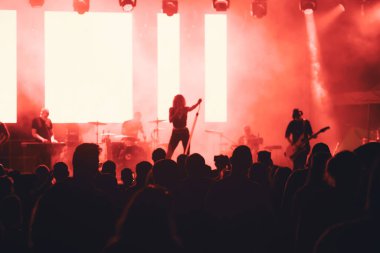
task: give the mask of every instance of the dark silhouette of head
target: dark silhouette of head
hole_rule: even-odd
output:
[[[356,190],[360,177],[360,165],[358,160],[356,156],[353,152],[347,151],[342,151],[337,154],[328,161],[326,169],[326,173],[327,179],[329,184],[338,188],[340,188]]]
[[[185,107],[186,105],[186,101],[183,95],[179,94],[175,96],[173,100],[173,107],[176,108],[181,107]]]
[[[208,177],[208,170],[205,163],[205,159],[200,154],[196,153],[195,153],[191,155],[186,159],[186,161],[185,168],[189,177],[194,178],[203,178]]]
[[[357,156],[361,163],[364,170],[367,170],[373,167],[374,163],[378,157],[380,152],[380,143],[376,142],[369,142],[355,149],[354,152]]]
[[[38,177],[46,177],[50,175],[50,171],[48,167],[46,165],[42,164],[40,165],[38,165],[35,170],[35,175]]]
[[[103,163],[101,172],[104,174],[108,174],[114,177],[116,177],[116,163],[111,160],[107,160],[107,161]]]
[[[172,199],[168,191],[158,186],[149,185],[145,188],[136,193],[136,194],[124,211],[118,225],[117,237],[122,241],[126,241],[138,248],[155,247],[159,244],[164,243],[173,236],[172,217]]]
[[[94,181],[98,173],[99,159],[99,147],[97,144],[89,143],[83,143],[76,147],[73,156],[73,162],[72,160],[73,165],[74,179],[77,180],[90,181]]]
[[[152,170],[153,172],[153,176],[154,182],[160,186],[170,189],[175,186],[179,179],[179,173],[177,163],[174,161],[169,159],[159,160],[156,164],[155,163]]]
[[[38,165],[35,170],[36,182],[35,180],[36,186],[39,185],[39,186],[46,185],[46,186],[51,183],[52,178],[51,177],[51,173],[49,169],[46,165],[43,164],[39,165]]]
[[[146,185],[148,176],[152,168],[152,164],[151,163],[146,161],[142,161],[136,165],[136,183],[138,186],[142,186]]]
[[[154,163],[160,160],[165,159],[166,155],[166,151],[164,149],[160,148],[156,148],[152,153],[152,159]]]
[[[129,168],[125,168],[121,170],[121,179],[124,185],[128,187],[130,187],[133,183],[134,179],[133,177],[133,173],[131,169]]]
[[[311,156],[311,160],[308,174],[306,182],[306,184],[323,184],[326,165],[329,159],[331,159],[331,154],[328,152],[316,152]]]
[[[294,119],[300,119],[302,117],[303,113],[302,111],[297,108],[295,108],[294,110],[293,108],[292,117]]]
[[[316,144],[313,147],[307,160],[307,168],[310,168],[312,161],[313,156],[318,153],[326,153],[330,155],[330,159],[332,155],[330,149],[327,144],[321,142]]]
[[[232,167],[232,175],[241,175],[247,177],[248,175],[248,170],[252,165],[252,156],[251,151],[249,147],[244,145],[241,145],[234,149],[231,159],[230,159]]]
[[[185,154],[181,154],[177,156],[177,161],[176,161],[178,165],[179,166],[184,167],[186,162],[186,160],[188,156]]]
[[[331,157],[331,152],[329,146],[327,144],[320,142],[318,143],[316,143],[313,147],[311,151],[311,155],[315,154],[316,153],[326,153],[330,154]]]
[[[54,164],[53,169],[53,177],[55,178],[56,182],[61,182],[66,180],[69,176],[69,170],[67,164],[63,162],[58,162]]]
[[[271,156],[271,152],[263,150],[264,151],[259,151],[258,154],[258,162],[263,164],[266,165],[273,165],[273,162]]]

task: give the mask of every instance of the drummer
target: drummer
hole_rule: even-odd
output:
[[[239,137],[238,142],[239,145],[244,145],[248,146],[255,155],[257,155],[259,148],[260,145],[263,144],[263,138],[260,137],[253,134],[252,133],[251,128],[249,125],[245,125],[243,129],[243,135]]]
[[[128,143],[131,142],[132,145],[139,140],[138,136],[140,132],[144,140],[144,142],[146,141],[146,137],[141,120],[141,113],[139,112],[135,112],[134,115],[133,119],[123,122],[121,132],[125,137],[122,139]]]

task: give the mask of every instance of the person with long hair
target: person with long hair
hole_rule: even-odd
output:
[[[196,104],[190,107],[186,107],[186,101],[183,95],[179,94],[174,97],[172,106],[169,110],[169,122],[173,123],[173,128],[168,147],[166,158],[170,160],[174,152],[180,141],[182,141],[182,144],[185,152],[185,150],[189,140],[189,131],[187,127],[187,113],[195,109],[202,101],[202,99],[199,99]],[[190,150],[189,148],[188,152],[189,154]]]

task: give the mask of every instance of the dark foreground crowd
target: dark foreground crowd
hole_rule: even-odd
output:
[[[314,146],[304,169],[294,171],[274,165],[269,152],[259,152],[257,161],[253,161],[250,149],[246,146],[237,146],[231,157],[215,156],[215,168],[211,169],[200,154],[180,155],[176,161],[165,159],[165,150],[157,149],[152,154],[153,164],[143,160],[133,169],[136,173],[135,177],[130,169],[126,168],[121,171],[122,184],[117,184],[115,163],[110,160],[99,166],[99,147],[95,144],[84,143],[77,147],[72,158],[73,177],[69,177],[68,167],[64,162],[56,163],[52,169],[44,165],[37,166],[34,174],[21,174],[14,170],[0,166],[0,253],[34,253],[65,252],[69,253],[170,252],[271,252],[291,253],[380,252],[380,143],[368,143],[352,151],[344,151],[332,156],[327,145],[319,143]]]

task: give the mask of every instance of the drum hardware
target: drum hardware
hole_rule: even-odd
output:
[[[102,125],[106,125],[106,123],[101,122],[97,121],[95,122],[88,122],[88,124],[95,125],[96,127],[96,144],[99,144],[99,126]]]
[[[267,150],[272,151],[273,150],[282,149],[282,146],[280,145],[271,145],[269,146],[265,146],[264,149]]]
[[[111,133],[102,133],[101,136],[114,136],[117,134]]]
[[[222,153],[223,151],[223,145],[224,147],[226,143],[222,141],[224,140],[223,139],[227,140],[228,142],[234,144],[232,145],[236,145],[236,143],[231,139],[223,134],[223,132],[215,130],[211,130],[207,129],[205,131],[206,133],[215,134],[219,135],[219,152]]]
[[[159,147],[159,130],[161,130],[164,128],[159,128],[159,124],[167,120],[160,120],[157,118],[156,120],[148,121],[150,123],[154,123],[155,125],[155,129],[154,127],[153,131],[151,135],[152,141],[152,148],[155,149]]]

